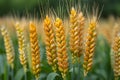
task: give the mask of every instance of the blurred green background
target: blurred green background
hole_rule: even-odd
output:
[[[66,4],[70,3],[70,5],[73,4],[75,5],[78,4],[82,6],[84,5],[93,6],[94,3],[98,5],[99,5],[100,10],[102,6],[104,6],[103,13],[102,12],[102,17],[108,17],[109,15],[120,16],[120,0],[0,0],[0,16],[12,15],[16,14],[21,16],[26,15],[27,12],[32,15],[35,13],[39,14],[42,10],[47,10],[47,8],[50,8],[56,10],[60,9],[59,7],[61,4],[63,8],[64,7],[66,7]],[[65,12],[65,8],[64,8],[64,12]]]

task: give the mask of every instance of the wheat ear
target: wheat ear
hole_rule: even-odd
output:
[[[112,43],[111,48],[112,46],[111,52],[111,56],[110,54],[111,58],[111,65],[113,69],[114,67],[114,55],[115,57],[114,52],[114,48],[113,50],[115,43],[115,38],[117,37],[120,30],[119,26],[120,25],[116,24],[115,25],[112,32],[113,33],[112,36]]]
[[[46,46],[46,50],[47,58],[49,65],[51,65],[54,72],[56,72],[57,66],[57,60],[56,56],[57,58],[56,50],[55,39],[55,35],[53,29],[53,25],[49,17],[47,16],[49,15],[47,15],[44,21],[44,29],[46,36],[46,42],[45,40]]]
[[[26,51],[26,46],[25,41],[26,43],[24,33],[22,26],[21,28],[19,23],[16,23],[15,26],[17,34],[18,39],[19,51],[19,55],[20,63],[21,63],[23,67],[25,72],[26,72],[27,68],[27,61],[26,53],[25,49]]]
[[[78,21],[77,16],[78,18],[77,13],[73,7],[72,7],[70,15],[70,21],[71,25],[70,26],[70,49],[72,53],[72,63],[75,63],[75,60],[78,55],[79,51],[79,32]]]
[[[113,49],[114,55],[114,67],[113,65],[114,72],[115,80],[118,80],[118,78],[120,74],[120,32],[114,39]]]
[[[58,68],[62,75],[63,79],[65,79],[67,71],[68,71],[68,57],[66,49],[66,43],[65,32],[63,24],[61,19],[60,18],[56,18],[55,24],[56,30],[55,28],[56,32],[56,36],[57,48],[57,54],[58,64]]]
[[[14,67],[14,62],[13,64],[15,57],[15,55],[12,42],[8,32],[6,28],[7,27],[2,26],[1,28],[1,32],[4,39],[4,42],[6,51],[7,61],[9,65],[10,65],[13,70]]]
[[[36,79],[40,78],[39,77],[40,71],[40,52],[39,47],[37,34],[36,27],[34,23],[30,22],[29,26],[30,28],[30,41],[31,51],[32,65],[32,69],[34,76],[35,74]]]
[[[97,21],[96,23],[96,17],[92,17],[94,18],[89,22],[89,26],[88,30],[87,39],[85,40],[87,40],[85,44],[86,45],[85,48],[84,61],[83,68],[84,66],[84,76],[86,76],[88,72],[91,68],[93,63],[93,59],[95,48],[96,34],[96,25]]]
[[[83,52],[84,48],[84,29],[85,19],[82,12],[81,11],[78,15],[78,21],[79,33],[79,50],[78,57],[79,57],[83,54],[84,50]]]

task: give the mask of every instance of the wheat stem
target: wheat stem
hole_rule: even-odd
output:
[[[73,70],[72,75],[72,80],[75,80],[75,65],[72,66]]]
[[[27,72],[25,72],[24,79],[25,80],[27,80]]]
[[[80,58],[78,58],[78,71],[77,80],[80,80]]]
[[[14,80],[14,71],[15,70],[11,69],[11,80]]]

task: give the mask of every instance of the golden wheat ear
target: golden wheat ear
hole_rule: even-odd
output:
[[[35,24],[32,22],[31,21],[29,25],[30,33],[30,41],[31,51],[32,65],[32,69],[34,76],[35,74],[36,79],[40,78],[39,77],[40,71],[41,70],[40,67],[40,53],[38,41],[37,33]]]
[[[81,11],[78,15],[78,20],[79,34],[79,50],[78,57],[79,57],[83,54],[84,50],[84,28],[85,22],[85,18],[82,12]]]
[[[68,57],[66,49],[66,43],[65,32],[62,20],[60,18],[56,18],[56,20],[54,24],[55,24],[56,37],[57,49],[57,54],[58,64],[58,68],[62,75],[63,79],[66,77],[66,73],[68,72]]]
[[[70,15],[70,50],[72,54],[72,63],[75,63],[75,60],[78,55],[79,51],[79,33],[78,20],[78,16],[76,10],[72,7]]]
[[[114,72],[115,80],[119,80],[118,79],[120,75],[120,32],[119,35],[118,33],[116,37],[115,35],[113,47],[114,59],[114,67],[113,65]]]
[[[113,28],[112,34],[113,32],[112,37],[112,41],[111,48],[112,46],[111,51],[111,55],[110,53],[111,59],[111,65],[113,69],[114,67],[114,58],[115,54],[114,53],[114,48],[113,50],[115,43],[115,39],[118,35],[118,34],[120,31],[119,25],[118,26],[117,22]]]
[[[25,52],[26,48],[26,42],[25,44],[26,40],[25,39],[23,27],[20,27],[20,24],[17,22],[15,25],[16,30],[18,39],[19,51],[19,55],[20,63],[21,63],[23,67],[25,72],[26,72],[27,68],[27,63],[26,50]]]
[[[83,68],[84,66],[84,76],[86,76],[88,72],[89,70],[90,72],[91,67],[92,69],[93,59],[95,49],[96,39],[96,28],[97,24],[96,17],[93,17],[89,23],[89,26],[86,40],[85,47],[84,61]]]
[[[4,42],[6,53],[8,65],[9,64],[13,70],[14,66],[14,63],[15,55],[13,46],[12,41],[6,28],[7,27],[2,26],[1,28],[1,32],[4,39]]]
[[[45,35],[46,41],[45,39],[46,47],[46,52],[48,63],[48,64],[52,66],[53,71],[56,72],[57,70],[57,57],[56,59],[57,55],[56,50],[55,39],[55,35],[53,29],[53,25],[50,18],[49,19],[48,14],[44,20],[44,29]]]

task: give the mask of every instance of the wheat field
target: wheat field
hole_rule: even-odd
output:
[[[22,18],[8,16],[0,18],[0,80],[119,80],[120,72],[120,26],[119,22],[120,22],[119,18],[115,19],[112,15],[107,19],[105,19],[99,18],[99,13],[92,14],[85,16],[87,15],[83,12],[73,7],[71,7],[69,11],[69,17],[65,18],[62,18],[59,16],[51,14],[45,14],[45,16],[40,19],[35,18],[31,18],[21,17]]]

